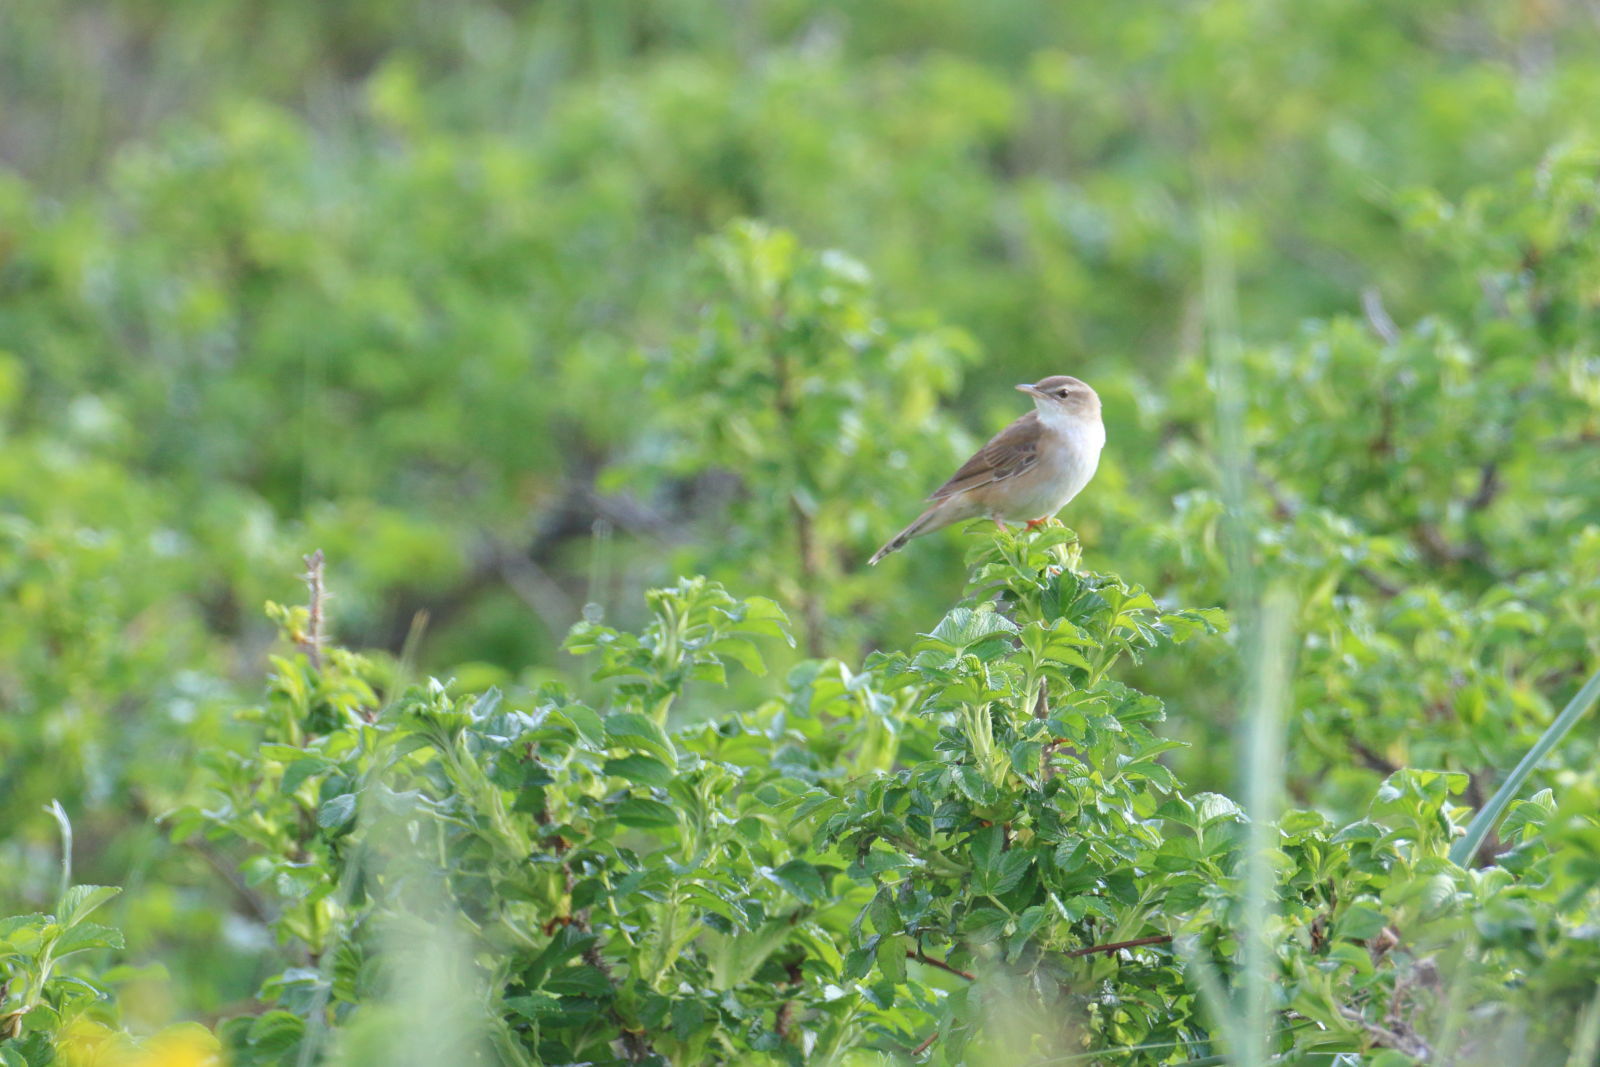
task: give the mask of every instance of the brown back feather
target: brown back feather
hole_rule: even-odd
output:
[[[1003,429],[965,463],[951,478],[927,498],[931,501],[939,501],[961,492],[1014,477],[1028,470],[1038,462],[1042,431],[1036,411],[1030,411]]]

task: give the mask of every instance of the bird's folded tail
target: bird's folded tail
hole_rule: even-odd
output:
[[[926,511],[883,546],[868,560],[868,565],[874,565],[889,554],[903,547],[908,541],[922,533],[937,529],[947,524],[944,513],[941,505],[937,504]]]

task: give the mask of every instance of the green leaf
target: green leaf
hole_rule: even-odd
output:
[[[558,709],[557,714],[567,719],[582,738],[590,744],[597,745],[604,743],[607,735],[605,720],[591,708],[581,704],[569,704]]]
[[[616,818],[624,825],[644,829],[660,829],[673,828],[678,825],[678,814],[673,808],[657,800],[641,797],[627,797],[615,809]]]
[[[319,757],[308,757],[288,763],[283,773],[279,788],[280,793],[287,795],[294,793],[305,781],[315,775],[331,769],[337,765],[334,761]]]
[[[875,957],[878,968],[886,980],[895,985],[903,984],[906,979],[907,952],[914,949],[914,942],[910,937],[902,935],[882,936],[876,948]]]
[[[729,636],[718,639],[706,646],[706,650],[714,654],[732,659],[754,675],[763,676],[768,672],[766,666],[754,643],[743,637]]]
[[[73,927],[106,902],[121,892],[119,887],[89,885],[75,885],[66,890],[56,907],[56,921],[65,927]]]
[[[791,648],[795,646],[795,641],[789,629],[789,621],[786,614],[778,604],[766,597],[754,596],[744,600],[744,611],[737,627],[740,631],[778,637],[786,641]]]
[[[543,990],[563,996],[603,998],[611,995],[614,991],[611,981],[598,968],[591,966],[577,966],[550,974],[542,984]]]
[[[1366,904],[1356,903],[1345,909],[1336,922],[1334,928],[1334,937],[1344,940],[1365,940],[1377,936],[1388,922],[1382,912]]]
[[[806,903],[811,904],[824,902],[825,890],[821,875],[814,866],[799,860],[793,860],[776,869],[762,868],[758,873]]]
[[[1002,828],[996,824],[978,829],[972,836],[972,855],[976,870],[993,873],[997,872],[1003,853],[1004,840]]]
[[[47,925],[54,925],[51,921],[51,917],[41,912],[0,918],[0,947],[10,945],[24,951],[29,951],[38,944],[43,930]]]
[[[988,891],[996,895],[1002,895],[1009,892],[1018,885],[1033,863],[1033,854],[1026,850],[1013,848],[1003,854],[991,888]]]
[[[254,1020],[249,1029],[248,1036],[252,1050],[260,1054],[280,1054],[288,1051],[298,1044],[304,1032],[304,1024],[299,1016],[285,1010],[270,1010]]]
[[[345,825],[354,819],[358,800],[354,794],[346,793],[332,797],[319,806],[316,818],[317,824],[324,829],[334,829]]]
[[[996,803],[999,799],[999,792],[983,776],[975,767],[960,765],[950,769],[954,782],[962,794],[975,806],[983,808]]]
[[[1000,635],[1011,635],[1019,632],[1017,625],[1010,620],[994,611],[978,611],[966,608],[957,608],[949,612],[934,630],[925,636],[930,640],[924,644],[946,647],[958,652],[987,639]]]
[[[675,773],[678,766],[676,750],[663,729],[652,718],[636,713],[621,712],[611,714],[604,719],[607,742],[611,747],[637,750],[656,756]]]
[[[784,914],[773,917],[755,929],[728,936],[712,932],[702,935],[713,978],[713,988],[726,993],[751,979],[774,951],[787,942],[796,929],[794,915]]]
[[[563,1014],[564,1010],[559,999],[555,996],[541,992],[536,992],[529,995],[508,997],[504,1002],[507,1007],[521,1017],[537,1021],[544,1018]]]
[[[634,783],[649,786],[664,787],[672,781],[674,776],[672,769],[662,762],[652,757],[640,754],[633,754],[624,757],[606,760],[603,769],[605,774],[620,777]]]
[[[987,941],[1001,936],[1008,917],[1003,911],[990,907],[980,907],[968,912],[960,922],[959,929],[962,933],[970,935],[975,941]]]
[[[83,922],[67,928],[55,943],[53,951],[56,956],[64,956],[70,953],[84,950],[107,948],[121,950],[124,946],[124,939],[120,931],[112,927],[94,923]]]
[[[672,1031],[675,1038],[680,1041],[685,1041],[693,1034],[700,1032],[704,1027],[708,1009],[699,1001],[687,998],[673,1000],[670,1015]]]
[[[1193,800],[1197,825],[1203,828],[1209,827],[1219,821],[1243,821],[1245,817],[1243,810],[1231,799],[1218,793],[1204,792],[1194,795]]]

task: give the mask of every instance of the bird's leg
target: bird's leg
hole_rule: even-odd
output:
[[[993,519],[997,527],[997,529],[1003,531],[1007,529],[1006,525],[1003,520],[1003,519],[998,516],[994,516]]]

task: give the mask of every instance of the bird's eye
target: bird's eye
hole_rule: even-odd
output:
[[[1065,399],[1069,394],[1069,389],[1063,388],[1056,392],[1057,397]]]

